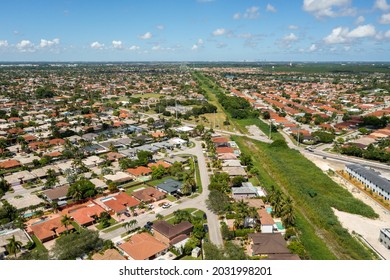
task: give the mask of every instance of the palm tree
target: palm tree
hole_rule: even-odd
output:
[[[282,220],[286,228],[294,225],[295,221],[295,215],[292,203],[292,199],[289,197],[287,197],[284,202],[281,215],[282,215]]]
[[[282,211],[283,203],[284,205],[284,200],[282,194],[278,189],[275,193],[275,194],[272,205],[273,205],[273,209],[275,213],[276,216],[280,216]]]
[[[13,235],[12,238],[7,239],[8,243],[9,242],[6,246],[6,248],[9,254],[14,254],[16,259],[16,254],[21,251],[22,246],[22,242],[20,241],[15,239],[15,235]]]
[[[57,202],[56,201],[52,201],[54,202],[51,202],[51,206],[53,210],[54,213],[57,213],[58,211],[59,206]]]
[[[63,215],[61,220],[61,224],[66,228],[66,235],[68,232],[68,226],[71,225],[72,221],[71,217],[67,216],[68,215]]]
[[[243,201],[244,200],[241,200],[236,203],[236,211],[238,215],[239,213],[239,215],[244,217],[244,218],[249,215],[249,208],[248,203]]]

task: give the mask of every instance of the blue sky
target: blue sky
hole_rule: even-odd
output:
[[[2,0],[0,14],[0,61],[245,61],[390,61],[390,0],[212,0],[54,0]]]

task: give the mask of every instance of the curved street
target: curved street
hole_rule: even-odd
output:
[[[172,205],[169,209],[156,208],[153,214],[149,213],[146,213],[136,217],[139,226],[143,227],[146,223],[146,222],[155,220],[156,214],[168,215],[179,209],[192,208],[196,208],[201,210],[207,214],[207,222],[209,230],[209,238],[212,243],[219,246],[223,244],[222,238],[220,230],[218,216],[212,212],[207,208],[206,203],[209,193],[208,186],[210,182],[209,175],[207,169],[205,157],[202,150],[201,141],[193,140],[195,147],[189,149],[184,152],[179,152],[175,154],[190,154],[197,157],[203,191],[196,197],[192,199],[190,198],[182,198],[179,203],[172,203]],[[110,239],[115,243],[122,240],[121,234],[125,233],[126,229],[122,227],[113,231],[106,233],[101,232],[100,235],[103,239]]]

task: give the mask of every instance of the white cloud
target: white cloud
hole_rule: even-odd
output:
[[[139,38],[144,40],[149,39],[151,39],[153,35],[152,34],[151,32],[147,32],[144,34],[139,36]]]
[[[304,0],[303,6],[303,10],[312,14],[318,18],[325,17],[348,16],[354,15],[356,13],[356,9],[351,7],[351,0]]]
[[[299,28],[298,26],[294,25],[290,25],[289,24],[288,29],[293,30],[295,30]]]
[[[313,52],[317,50],[317,48],[316,44],[312,44],[309,48],[309,52]]]
[[[365,17],[364,16],[360,16],[355,20],[355,24],[358,25],[364,22],[365,21]]]
[[[140,48],[140,47],[135,45],[133,45],[128,49],[132,51],[139,50]]]
[[[383,14],[380,19],[379,22],[382,24],[390,24],[390,13],[386,14]]]
[[[191,50],[195,50],[193,51],[197,50],[202,47],[204,43],[203,39],[199,38],[196,44],[194,44],[191,48]]]
[[[33,43],[31,41],[27,40],[23,40],[16,44],[16,47],[19,51],[24,52],[33,52],[35,51],[35,47]]]
[[[347,34],[348,37],[351,38],[358,38],[371,37],[375,36],[376,32],[375,28],[373,25],[369,24],[365,25],[363,25],[359,26]]]
[[[90,47],[94,49],[102,49],[104,46],[105,45],[100,43],[96,41],[92,43],[91,43]]]
[[[260,14],[259,11],[259,7],[255,6],[253,6],[248,8],[247,8],[245,12],[242,14],[238,12],[233,15],[233,19],[237,20],[242,19],[254,19],[258,18]]]
[[[58,45],[60,42],[61,41],[57,38],[56,38],[52,40],[41,39],[40,41],[40,45],[38,45],[42,48],[53,47],[51,46]]]
[[[6,40],[0,40],[0,48],[3,47],[8,47],[8,41]]]
[[[236,20],[242,19],[241,18],[241,14],[240,13],[236,13],[233,15],[233,19]]]
[[[379,9],[383,11],[386,11],[390,9],[390,5],[387,2],[387,0],[376,0],[374,6],[374,8]]]
[[[389,29],[386,33],[385,31],[384,37],[390,39],[390,31]]]
[[[160,30],[164,30],[165,28],[165,26],[163,25],[157,25],[156,28]]]
[[[298,39],[298,37],[293,33],[291,33],[283,37],[283,41],[287,42],[291,42],[299,40]]]
[[[215,30],[212,32],[213,37],[214,36],[221,36],[225,34],[226,34],[226,30],[223,28],[219,28]]]
[[[156,51],[161,49],[161,46],[160,45],[156,45],[151,48],[153,49],[151,50]]]
[[[118,49],[123,49],[124,47],[122,41],[119,41],[113,40],[112,43],[113,48]]]
[[[268,3],[266,7],[266,11],[275,13],[276,12],[277,12],[276,8],[270,4]]]
[[[338,27],[333,29],[331,33],[331,34],[324,38],[325,43],[330,44],[337,44],[349,42],[354,39],[369,37],[372,37],[376,35],[376,31],[374,26],[370,24],[366,24],[368,25],[362,25],[350,31],[349,32],[349,28],[345,27]]]
[[[325,43],[330,44],[334,44],[343,43],[347,41],[346,37],[350,29],[342,27],[337,27],[332,30],[331,34],[324,38]]]

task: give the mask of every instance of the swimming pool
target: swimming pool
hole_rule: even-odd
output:
[[[31,217],[36,213],[34,212],[30,213],[26,213],[22,216],[24,216],[24,218],[30,218]]]
[[[266,209],[267,213],[271,214],[272,212],[272,207],[266,207]]]
[[[279,231],[285,230],[285,228],[283,226],[282,222],[278,222],[280,221],[276,222],[275,223]]]
[[[111,196],[106,197],[99,200],[102,202],[108,201],[113,199],[113,197]]]

